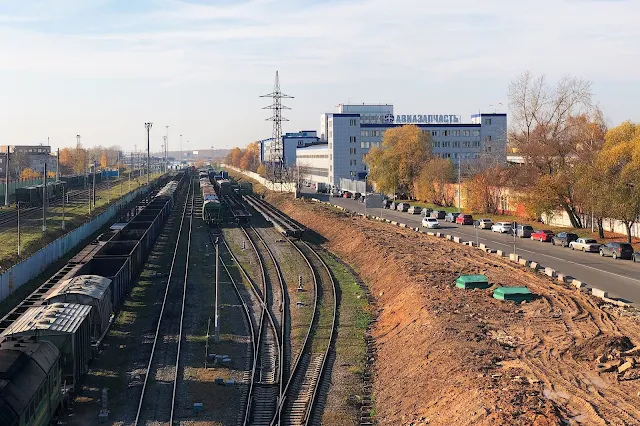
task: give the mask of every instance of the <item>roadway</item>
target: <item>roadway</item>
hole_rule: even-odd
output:
[[[584,282],[590,287],[595,287],[609,292],[610,297],[631,302],[640,307],[640,263],[635,263],[629,260],[614,260],[610,257],[600,257],[598,253],[585,253],[528,239],[516,238],[515,252],[528,260],[537,262],[544,267],[550,267],[559,272]],[[488,230],[477,230],[472,226],[465,226],[448,223],[441,220],[441,232],[460,237],[467,241],[476,241],[480,243],[484,243],[487,247],[509,253],[514,253],[514,239],[513,235],[495,233]],[[422,216],[385,209],[373,209],[369,208],[367,213],[404,223],[412,227],[421,227]],[[311,193],[308,188],[304,188],[303,195],[312,197],[335,204],[357,213],[365,213],[364,203],[349,199],[330,197],[326,194]]]

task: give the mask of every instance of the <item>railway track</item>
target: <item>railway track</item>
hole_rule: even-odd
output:
[[[138,425],[157,424],[173,424],[175,410],[183,326],[185,301],[187,288],[191,235],[194,212],[195,189],[191,178],[189,185],[187,196],[183,209],[176,245],[174,251],[158,321],[144,381],[134,424]]]
[[[78,189],[68,191],[64,196],[69,200],[65,204],[68,208],[67,213],[72,213],[76,207],[88,204],[88,201],[91,196],[91,189]],[[13,229],[17,224],[17,211],[14,209],[0,214],[0,229]],[[20,209],[21,221],[36,220],[41,220],[42,216],[42,206],[37,206]],[[96,192],[105,190],[110,187],[113,189],[119,185],[121,181],[114,181],[112,182],[102,182],[96,185]],[[56,198],[48,203],[47,208],[61,207],[63,203],[61,198]],[[96,198],[101,198],[100,194],[96,194]]]
[[[335,335],[335,330],[337,311],[336,286],[328,267],[321,257],[310,245],[303,241],[289,241],[304,259],[312,272],[313,280],[313,315],[302,348],[295,361],[289,378],[280,396],[278,409],[270,425],[308,425],[314,423],[321,424],[321,410],[316,409],[320,384]]]
[[[273,295],[270,277],[267,274],[264,259],[253,240],[260,238],[254,230],[247,231],[245,228],[241,228],[252,248],[259,269],[261,285],[257,285],[244,268],[225,241],[225,246],[231,257],[245,279],[249,282],[253,298],[258,305],[258,309],[253,308],[253,317],[251,324],[255,338],[253,358],[247,396],[247,406],[243,425],[269,425],[274,415],[278,405],[278,398],[281,393],[282,375],[283,343],[280,332],[282,323],[275,319],[276,315],[270,307]],[[282,282],[280,281],[279,301],[281,299]],[[253,239],[249,234],[254,234]]]

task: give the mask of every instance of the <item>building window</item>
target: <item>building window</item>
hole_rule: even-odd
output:
[[[356,143],[356,136],[350,136],[350,143]]]
[[[436,136],[438,136],[438,131],[436,130],[432,130],[431,133],[431,135],[435,137]]]
[[[492,123],[492,119],[488,118],[486,118],[485,121],[485,123],[483,124],[487,125],[491,125]]]
[[[350,148],[350,154],[354,155],[355,153],[356,155],[356,148]]]
[[[472,135],[473,136],[480,136],[480,131],[478,130],[473,130]]]
[[[480,147],[480,141],[473,141],[473,147],[476,148]]]
[[[460,130],[453,130],[453,136],[459,137],[460,135]]]
[[[463,144],[464,148],[470,148],[471,146],[471,142],[469,141],[463,141]]]
[[[350,126],[355,127],[357,122],[357,120],[355,119],[350,119]]]
[[[450,132],[452,131],[449,130],[443,130],[442,132],[443,136],[450,136]]]
[[[365,143],[363,142],[361,142],[361,148],[365,148]]]
[[[450,146],[450,141],[443,141],[442,143],[442,147],[445,148],[449,148]]]
[[[328,134],[329,138],[333,137],[333,135],[332,130],[329,130]]]
[[[487,146],[486,148],[486,152],[491,152],[491,146]]]
[[[458,157],[458,153],[454,153],[453,156],[453,158],[457,159]]]
[[[453,145],[452,143],[453,148],[460,148],[460,142],[458,141],[453,141]]]
[[[474,158],[476,159],[480,158],[480,154],[476,153],[475,155],[474,153]]]
[[[468,136],[466,137],[470,136],[471,133],[470,130],[463,130],[463,136]]]
[[[493,139],[492,138],[491,135],[487,135],[485,138],[486,141],[489,142]]]

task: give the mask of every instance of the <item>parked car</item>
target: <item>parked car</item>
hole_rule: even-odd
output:
[[[494,223],[491,219],[489,219],[483,218],[485,219],[481,219],[474,221],[474,226],[475,226],[479,229],[491,229]]]
[[[385,198],[382,202],[382,207],[385,209],[389,209],[392,203],[392,200],[386,199]]]
[[[408,209],[408,213],[413,214],[420,214],[422,210],[422,208],[417,206],[412,206]]]
[[[562,232],[560,232],[552,238],[552,241],[551,241],[553,245],[559,245],[563,247],[569,247],[569,244],[573,241],[577,240],[578,239],[578,235],[574,233]]]
[[[538,230],[531,234],[530,238],[533,240],[538,240],[541,242],[550,242],[555,234],[550,230]]]
[[[362,195],[361,193],[357,192],[353,194],[353,199],[356,200],[360,199]]]
[[[640,251],[636,252],[635,252],[632,257],[633,257],[633,261],[636,262],[640,262]]]
[[[421,212],[421,214],[425,217],[431,217],[431,215],[433,211],[433,209],[429,208],[423,208]]]
[[[394,200],[389,206],[390,210],[396,210],[397,205],[398,203],[397,204]]]
[[[611,256],[615,259],[619,258],[624,259],[632,259],[634,252],[632,245],[627,243],[611,242],[601,246],[600,245],[599,252],[601,256]]]
[[[446,219],[446,217],[447,213],[443,210],[435,210],[431,212],[431,217],[433,217],[437,219]]]
[[[438,220],[438,219],[431,217],[424,217],[422,220],[422,226],[428,228],[432,229],[433,228],[440,228],[440,224]]]
[[[521,238],[530,238],[532,234],[534,231],[533,227],[529,225],[517,225],[516,230],[516,236],[520,237]]]
[[[512,233],[513,231],[513,227],[512,223],[508,222],[498,222],[491,226],[491,231],[493,232],[506,233]]]
[[[396,206],[396,210],[403,212],[407,212],[410,207],[409,203],[398,203]]]
[[[352,198],[353,196],[353,194],[352,193],[348,191],[344,191],[343,193],[343,197],[346,198]]]
[[[569,247],[573,250],[580,250],[584,252],[598,252],[601,245],[594,239],[578,238],[578,239],[569,243]]]
[[[455,222],[456,224],[467,225],[472,225],[473,223],[473,219],[472,215],[466,214],[461,214],[456,217]]]
[[[447,213],[444,218],[445,222],[449,222],[453,223],[455,222],[458,215],[457,213]]]

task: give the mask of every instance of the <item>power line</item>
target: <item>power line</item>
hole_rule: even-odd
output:
[[[270,166],[270,173],[272,182],[283,183],[286,177],[286,170],[284,160],[284,150],[282,138],[282,121],[288,121],[288,119],[282,116],[282,110],[289,110],[292,108],[282,105],[282,98],[292,99],[294,97],[281,93],[278,70],[276,72],[274,87],[273,92],[259,97],[267,97],[272,98],[273,102],[272,104],[263,108],[273,110],[273,115],[266,120],[273,121],[272,139],[270,146],[270,154],[269,158]]]

